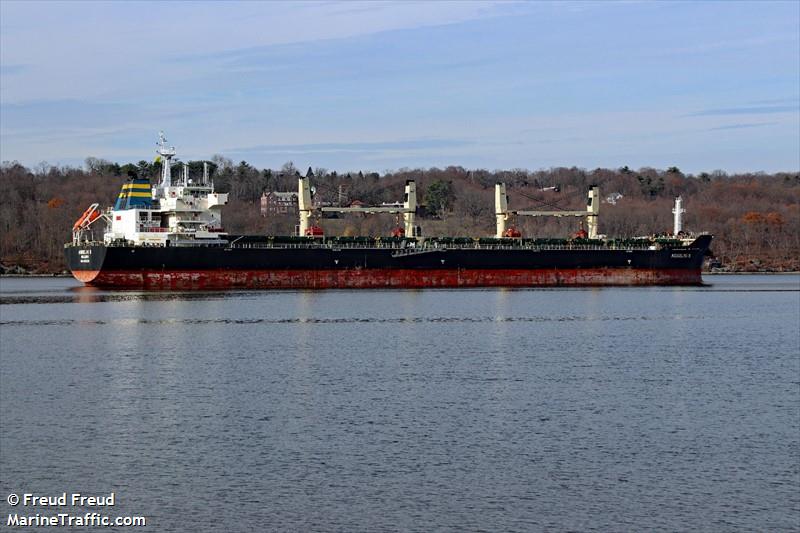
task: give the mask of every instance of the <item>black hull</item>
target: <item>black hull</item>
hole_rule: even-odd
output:
[[[476,247],[419,250],[382,247],[337,247],[319,246],[275,247],[244,246],[142,247],[91,245],[66,247],[68,266],[77,279],[96,286],[153,288],[222,288],[233,287],[260,288],[305,287],[309,288],[370,287],[593,285],[701,284],[700,269],[712,236],[700,236],[692,245],[658,249],[614,249],[581,247],[553,249],[530,247],[480,248]]]

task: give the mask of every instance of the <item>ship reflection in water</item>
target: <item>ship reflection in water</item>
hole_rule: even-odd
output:
[[[102,291],[94,287],[88,286],[71,287],[71,291],[77,296],[76,301],[78,303],[95,303],[101,301],[102,296]]]
[[[68,279],[0,279],[0,421],[0,491],[117,493],[116,515],[144,515],[158,531],[206,530],[212,523],[227,531],[293,530],[584,530],[796,530],[800,483],[797,475],[800,276],[712,276],[710,287],[646,287],[642,288],[183,292],[106,291],[82,287]]]

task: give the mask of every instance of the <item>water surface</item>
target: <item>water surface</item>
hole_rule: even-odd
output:
[[[158,293],[98,291],[65,279],[0,279],[0,493],[117,492],[116,514],[146,515],[151,531],[325,531],[738,530],[800,529],[800,276],[710,276],[710,287],[672,288],[308,291]]]

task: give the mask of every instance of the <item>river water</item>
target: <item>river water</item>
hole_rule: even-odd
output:
[[[73,510],[8,505],[6,494],[115,493],[115,506],[103,514],[145,516],[150,531],[298,531],[791,530],[800,528],[800,276],[709,276],[709,287],[509,290],[415,290],[173,293],[111,292],[83,288],[68,279],[1,279],[0,286],[0,504],[4,524],[9,513],[43,514]]]

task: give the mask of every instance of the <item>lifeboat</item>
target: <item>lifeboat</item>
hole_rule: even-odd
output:
[[[505,238],[521,238],[522,236],[521,232],[519,230],[512,226],[507,229],[503,234],[504,239]]]
[[[97,209],[97,205],[95,204],[85,210],[83,214],[76,221],[73,226],[73,231],[77,231],[81,227],[87,226],[93,222],[100,217],[100,213]]]

